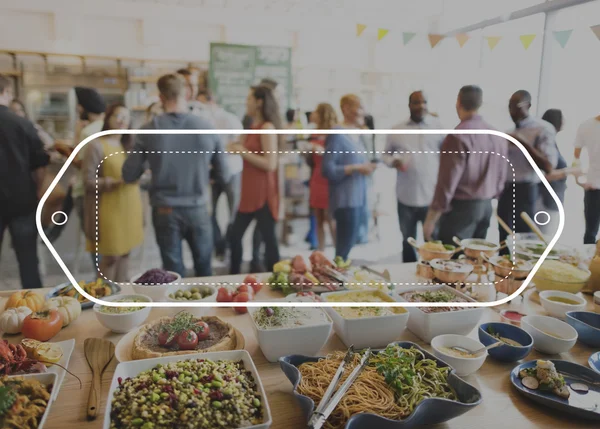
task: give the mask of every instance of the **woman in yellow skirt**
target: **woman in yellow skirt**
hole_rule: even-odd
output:
[[[85,154],[83,166],[86,192],[85,197],[85,228],[88,252],[95,252],[100,256],[96,262],[99,276],[115,282],[127,282],[129,278],[128,268],[130,251],[142,244],[144,238],[142,205],[139,184],[124,184],[121,173],[122,166],[127,156],[131,135],[107,135],[91,141]],[[130,113],[123,104],[116,104],[109,107],[106,113],[103,130],[128,129],[130,124]]]

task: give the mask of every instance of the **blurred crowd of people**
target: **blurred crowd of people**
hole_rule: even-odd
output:
[[[335,245],[335,255],[347,259],[353,247],[368,239],[373,172],[384,165],[397,171],[396,189],[398,221],[403,238],[402,261],[416,262],[416,254],[406,239],[416,236],[419,223],[425,239],[451,243],[453,238],[486,238],[493,216],[492,199],[498,199],[498,214],[515,233],[530,231],[519,215],[522,211],[532,216],[542,207],[551,212],[558,208],[520,148],[498,135],[469,131],[496,129],[479,114],[483,101],[483,89],[473,85],[461,87],[457,97],[458,134],[388,134],[382,157],[374,148],[374,136],[366,131],[346,131],[374,129],[373,118],[366,114],[360,97],[351,93],[340,98],[341,119],[332,104],[321,103],[307,116],[314,130],[339,130],[325,135],[305,128],[298,138],[276,134],[273,130],[298,127],[300,111],[289,110],[283,121],[277,82],[267,78],[248,90],[245,118],[239,118],[220,107],[208,88],[197,90],[191,73],[185,69],[161,77],[157,83],[161,101],[148,106],[143,134],[119,134],[131,126],[131,114],[124,104],[106,106],[100,94],[92,88],[75,88],[80,120],[73,147],[55,144],[51,136],[27,119],[23,104],[13,99],[10,81],[0,74],[0,245],[5,228],[10,231],[24,289],[42,287],[38,268],[35,211],[44,190],[44,172],[53,151],[68,157],[79,142],[100,131],[114,131],[81,146],[72,163],[78,173],[66,199],[75,208],[87,240],[87,249],[100,276],[119,282],[129,281],[129,254],[144,242],[144,219],[140,185],[149,190],[153,226],[164,269],[186,275],[181,242],[187,242],[194,260],[194,276],[211,276],[213,255],[223,258],[228,254],[230,274],[242,272],[242,238],[254,220],[252,272],[268,270],[281,259],[276,228],[283,196],[280,184],[280,150],[299,149],[310,168],[311,248],[325,249],[327,229]],[[567,175],[577,173],[578,169],[568,167],[555,140],[563,122],[561,110],[549,109],[541,119],[530,114],[532,98],[526,90],[518,90],[508,100],[508,110],[516,128],[507,133],[519,141],[563,201]],[[575,143],[574,157],[578,164],[584,147],[589,158],[589,171],[577,181],[585,190],[585,243],[596,242],[600,221],[600,116],[580,124]],[[442,128],[437,116],[429,112],[426,92],[416,90],[408,98],[409,117],[393,127],[398,130],[437,130]],[[230,134],[164,134],[151,130],[205,130],[209,129],[231,130]],[[216,207],[223,194],[228,204],[226,229],[220,230]],[[242,129],[266,131],[249,134],[241,133]],[[500,228],[501,241],[508,235]]]

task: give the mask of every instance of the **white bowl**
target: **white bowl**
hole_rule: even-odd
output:
[[[139,273],[134,276],[130,279],[130,283],[132,287],[136,293],[148,296],[155,302],[166,302],[166,292],[167,288],[175,283],[180,283],[181,277],[177,272],[167,271],[177,277],[173,282],[165,284],[150,285],[140,284],[136,284],[135,281],[142,276],[146,272]]]
[[[403,311],[398,314],[380,316],[353,318],[345,318],[333,308],[336,304],[332,302],[332,307],[325,307],[327,313],[332,319],[335,332],[347,347],[354,345],[357,349],[369,347],[374,348],[386,346],[398,338],[406,327],[409,316],[408,311],[398,305],[395,309]],[[321,295],[324,301],[328,301],[328,297],[339,295],[369,292],[370,291],[352,291],[348,292],[340,292],[326,293]],[[373,290],[372,292],[376,292],[388,297],[391,302],[395,302],[393,298],[381,291]]]
[[[426,313],[419,307],[407,307],[410,317],[408,321],[408,329],[425,342],[430,343],[434,337],[445,334],[467,335],[477,326],[484,310],[482,307],[466,307],[460,310],[448,312]],[[472,302],[476,302],[475,300],[445,285],[437,286],[424,286],[395,292],[397,299],[402,302],[406,300],[399,294],[408,292],[421,291],[431,291],[446,290],[451,292],[462,298]],[[423,307],[427,307],[426,303]]]
[[[190,304],[190,306],[185,308],[185,310],[197,318],[206,315],[211,307],[197,306],[193,303],[206,302],[216,302],[217,290],[215,287],[206,285],[185,285],[175,284],[170,286],[166,289],[165,300],[167,302],[186,302]],[[210,291],[210,295],[200,300],[179,300],[169,297],[170,294],[180,290],[184,291],[192,289],[198,289]],[[172,307],[172,313],[174,314],[179,313],[184,307]]]
[[[261,402],[263,409],[263,422],[259,424],[245,427],[245,429],[268,429],[272,423],[272,419],[267,396],[257,370],[253,361],[249,354],[246,350],[214,352],[170,356],[126,362],[121,363],[116,367],[110,387],[104,417],[103,429],[110,429],[110,418],[114,393],[119,384],[118,381],[119,378],[125,379],[129,377],[135,377],[141,373],[154,367],[158,364],[163,364],[180,361],[200,359],[218,361],[216,360],[242,361],[244,365],[245,370],[250,372],[255,382],[258,391],[261,397]]]
[[[534,341],[534,348],[540,352],[548,354],[560,354],[568,351],[575,345],[578,335],[576,330],[568,324],[553,317],[536,315],[532,316],[526,316],[521,319],[521,328],[531,335]]]
[[[571,311],[584,311],[587,304],[587,301],[582,297],[571,293],[560,291],[547,290],[539,293],[540,299],[542,306],[550,316],[562,319],[566,318],[566,312]],[[561,297],[575,301],[579,304],[568,304],[549,300],[550,297]]]
[[[103,305],[95,304],[93,310],[99,322],[106,328],[117,333],[126,333],[135,328],[143,324],[148,317],[152,307],[140,307],[135,311],[117,314],[109,313],[104,313],[99,310]],[[148,296],[140,294],[130,294],[128,295],[116,295],[108,296],[103,298],[104,301],[111,301],[133,299],[138,299],[145,302],[152,302],[152,299]]]
[[[298,326],[287,328],[264,329],[259,327],[254,320],[254,314],[261,309],[257,307],[248,308],[254,326],[260,347],[266,359],[270,362],[277,362],[279,358],[288,355],[299,354],[313,356],[317,354],[328,340],[331,332],[333,323],[325,311],[319,308],[303,307],[299,307],[300,310],[304,310],[310,313],[317,312],[323,316],[323,321],[319,323]]]
[[[474,339],[462,335],[448,334],[438,336],[432,339],[431,344],[435,356],[449,364],[456,372],[457,376],[465,376],[476,372],[483,364],[488,355],[487,350],[476,357],[471,358],[451,356],[441,349],[444,347],[461,347],[472,352],[486,346]]]

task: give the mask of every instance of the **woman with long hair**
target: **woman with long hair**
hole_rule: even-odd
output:
[[[91,141],[84,157],[83,170],[85,181],[85,229],[87,240],[87,251],[99,254],[98,268],[99,276],[118,282],[129,281],[128,267],[130,251],[142,244],[144,237],[142,207],[139,184],[124,184],[122,177],[122,168],[132,136],[128,134],[122,135],[117,134],[104,136]],[[114,104],[108,108],[104,120],[103,131],[125,129],[130,127],[130,112],[123,104]]]
[[[325,135],[312,135],[311,140],[313,153],[309,155],[312,159],[313,168],[309,184],[310,190],[310,196],[309,200],[310,206],[316,218],[316,227],[317,233],[318,249],[322,251],[325,247],[325,223],[329,225],[329,230],[335,245],[335,223],[331,214],[328,209],[329,205],[329,185],[328,180],[322,175],[322,162],[325,149]],[[317,129],[332,129],[338,123],[336,112],[331,104],[321,102],[311,114],[311,122],[316,124]]]
[[[275,263],[279,262],[279,251],[275,228],[278,217],[279,208],[278,159],[278,136],[274,134],[251,134],[241,136],[241,142],[228,145],[227,149],[231,152],[240,153],[243,159],[243,165],[241,184],[241,196],[237,214],[232,226],[230,239],[231,257],[230,274],[240,274],[243,253],[242,240],[245,232],[252,220],[256,218],[256,227],[260,232],[266,248],[266,268],[269,272]],[[252,129],[266,130],[281,129],[281,121],[278,105],[272,90],[263,85],[250,88],[246,103],[247,115],[252,117]]]

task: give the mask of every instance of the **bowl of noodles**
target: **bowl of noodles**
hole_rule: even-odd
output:
[[[374,353],[366,366],[338,404],[323,427],[330,429],[403,429],[445,422],[465,413],[481,403],[482,397],[478,390],[458,377],[450,366],[412,342],[396,342]],[[315,407],[319,403],[346,352],[336,352],[324,357],[313,357],[294,355],[280,358],[280,367],[293,385],[294,392],[308,421]],[[360,353],[356,353],[353,360],[345,371],[349,371],[360,362]]]
[[[0,428],[7,428],[32,429],[41,429],[44,425],[50,410],[52,388],[56,385],[56,373],[41,373],[39,374],[29,374],[21,376],[5,376],[0,379],[0,395],[2,398],[2,404],[7,410],[0,415]]]

